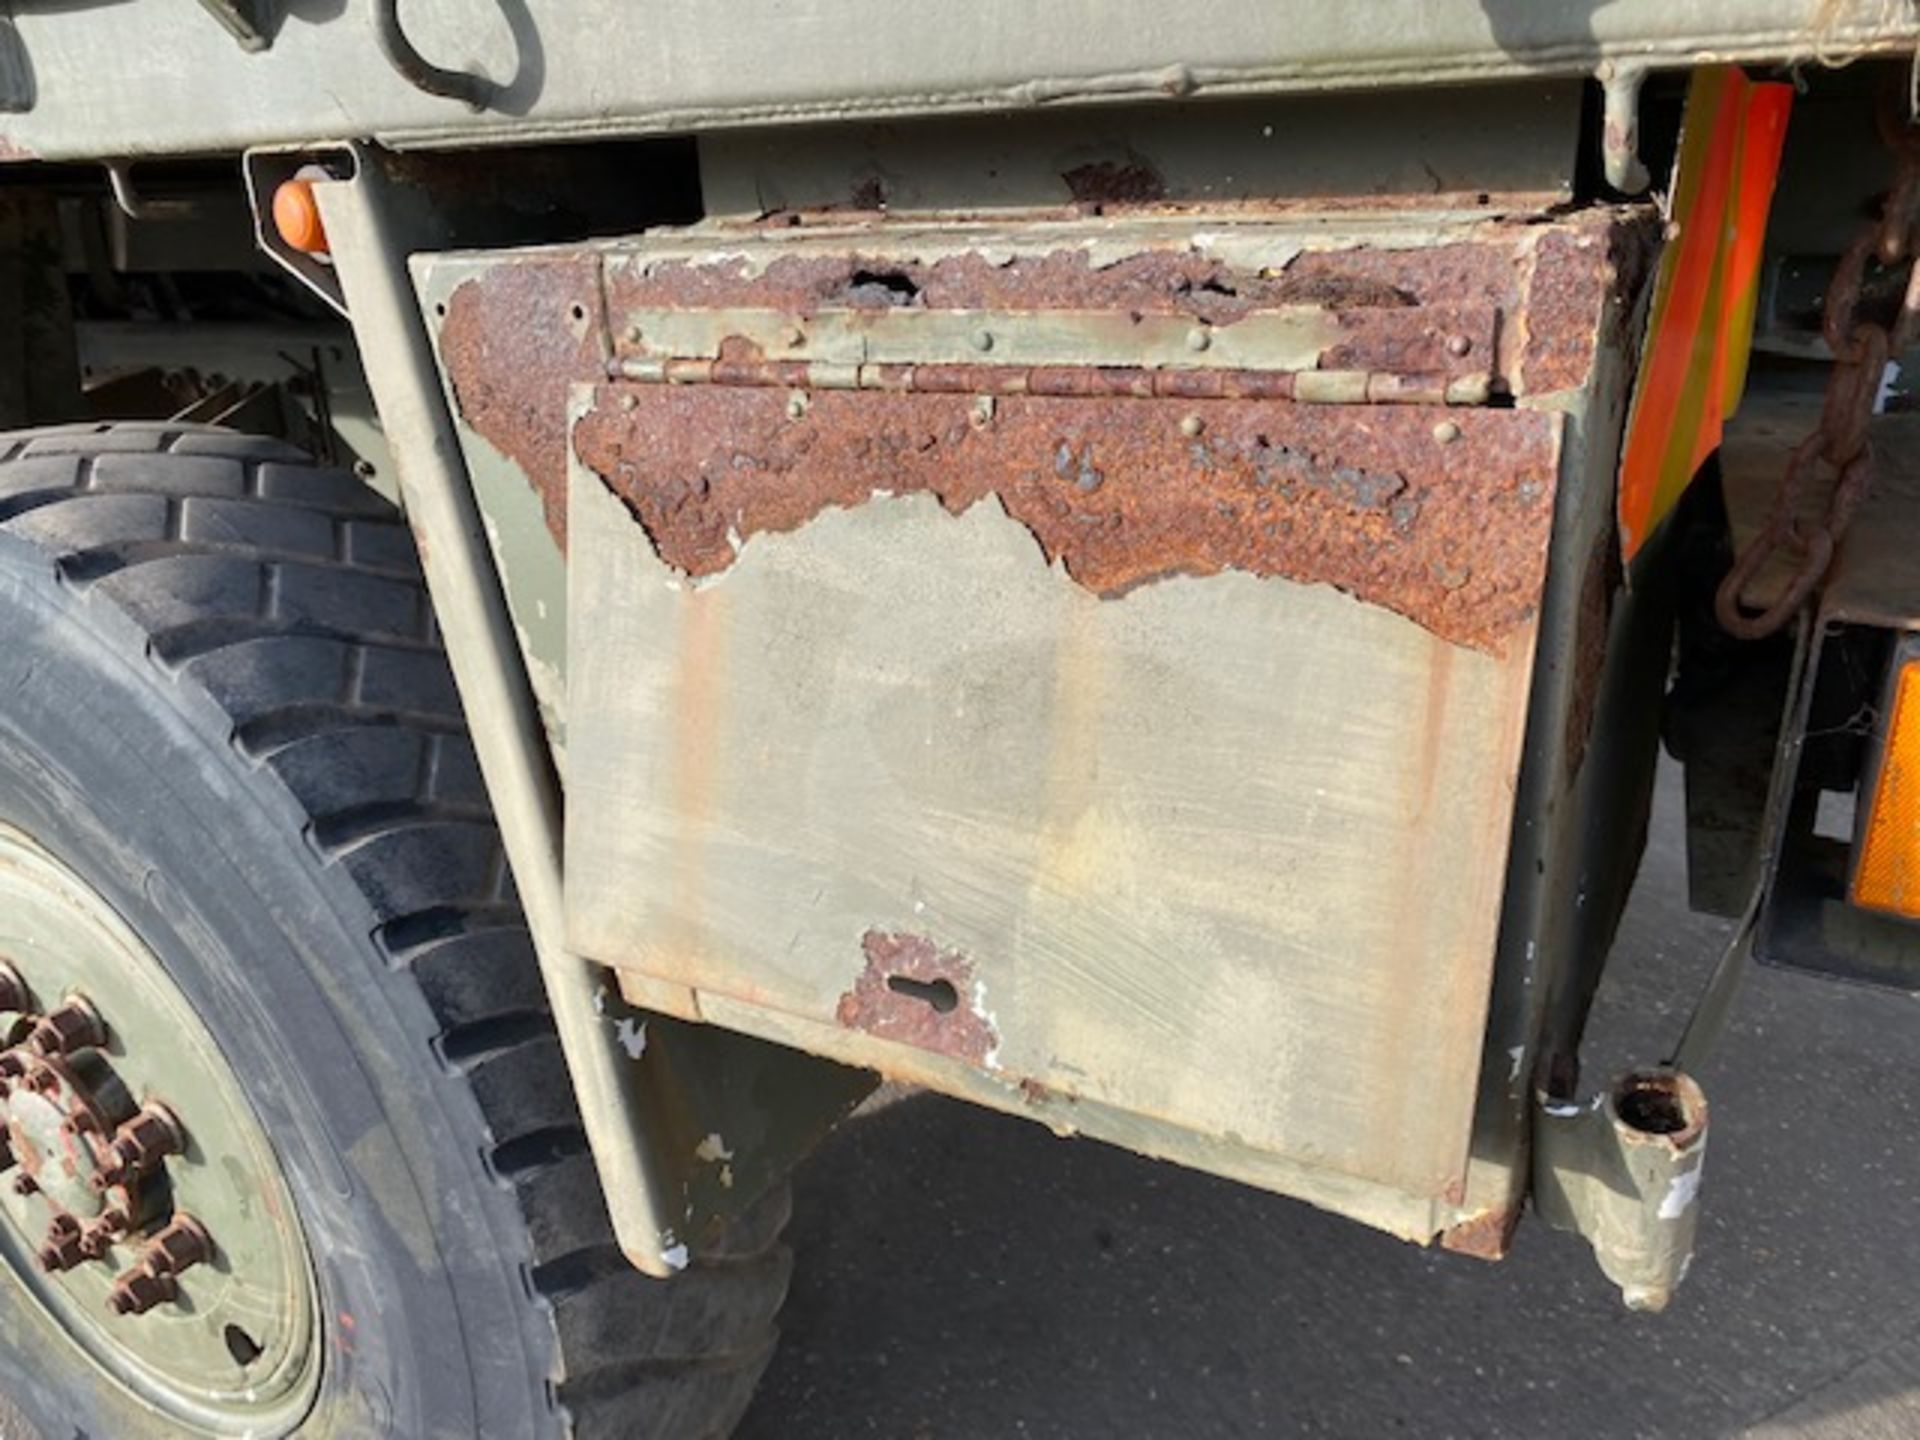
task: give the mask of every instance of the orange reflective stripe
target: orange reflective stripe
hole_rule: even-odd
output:
[[[1767,224],[1793,96],[1791,88],[1783,85],[1751,86],[1746,108],[1727,282],[1729,296],[1722,345],[1728,359],[1726,383],[1721,392],[1722,417],[1731,417],[1738,408],[1745,382],[1754,323]]]
[[[1788,85],[1752,84],[1735,68],[1696,71],[1690,92],[1672,209],[1681,233],[1662,258],[1621,468],[1618,504],[1623,553],[1629,558],[1677,501],[1701,463],[1720,442],[1723,418],[1734,409],[1744,386],[1766,224],[1792,93]]]
[[[1722,249],[1725,210],[1739,110],[1738,82],[1727,70],[1696,74],[1688,105],[1690,114],[1704,114],[1711,105],[1711,121],[1683,139],[1682,186],[1674,201],[1680,232],[1671,257],[1663,257],[1663,293],[1657,295],[1647,355],[1641,369],[1622,477],[1623,545],[1629,557],[1646,535],[1682,407],[1683,396],[1701,361],[1712,362],[1702,347],[1717,346],[1719,326],[1703,326],[1712,278]]]

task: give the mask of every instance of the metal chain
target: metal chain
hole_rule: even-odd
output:
[[[1912,262],[1920,242],[1920,133],[1894,110],[1880,110],[1880,134],[1895,158],[1895,177],[1880,219],[1866,227],[1840,260],[1825,298],[1823,335],[1834,360],[1818,426],[1790,455],[1765,525],[1736,560],[1717,591],[1715,609],[1720,625],[1737,638],[1759,639],[1777,632],[1806,602],[1827,573],[1837,546],[1872,481],[1873,453],[1868,433],[1889,358],[1907,348],[1920,326],[1920,264],[1911,269],[1898,316],[1891,327],[1858,315],[1869,260],[1886,267]],[[1762,566],[1777,553],[1789,553],[1797,564],[1792,579],[1771,606],[1754,615],[1741,609],[1740,594]],[[1797,514],[1817,466],[1823,465],[1836,477],[1824,519],[1804,522]]]

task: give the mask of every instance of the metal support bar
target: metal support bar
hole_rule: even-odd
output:
[[[674,1231],[684,1212],[646,1162],[650,1139],[664,1146],[661,1107],[647,1104],[647,1068],[620,1028],[600,970],[566,950],[563,940],[559,789],[496,573],[489,554],[406,268],[407,255],[434,240],[430,199],[389,183],[376,157],[355,146],[348,177],[315,185],[334,260],[382,420],[397,461],[405,505],[516,881],[534,939],[557,1030],[618,1240],[632,1264],[653,1275],[666,1276],[687,1263],[686,1243]]]

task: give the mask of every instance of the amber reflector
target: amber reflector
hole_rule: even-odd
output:
[[[1880,761],[1860,842],[1851,890],[1854,905],[1920,919],[1920,659],[1902,663],[1895,685]]]
[[[295,177],[279,184],[272,198],[271,211],[276,230],[284,242],[295,251],[319,255],[328,253],[328,242],[312,184],[307,179]]]

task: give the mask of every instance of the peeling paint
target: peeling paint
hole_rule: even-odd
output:
[[[616,1039],[630,1059],[637,1061],[643,1057],[647,1047],[647,1021],[629,1017],[622,1017],[615,1021]]]
[[[1200,401],[1177,406],[1067,397],[1003,396],[987,424],[976,423],[964,396],[818,391],[802,419],[791,418],[778,390],[717,386],[603,385],[573,432],[577,455],[629,506],[663,560],[693,578],[724,572],[758,533],[796,531],[824,510],[867,503],[877,493],[931,492],[955,515],[991,494],[1078,583],[1108,599],[1175,575],[1206,576],[1228,570],[1327,584],[1405,615],[1448,641],[1492,651],[1534,614],[1543,580],[1559,447],[1560,417],[1540,412],[1450,409],[1459,434],[1445,445],[1433,438],[1434,409]]]
[[[1657,1210],[1657,1218],[1664,1220],[1675,1220],[1681,1218],[1689,1207],[1696,1202],[1704,1171],[1704,1162],[1674,1177]]]

